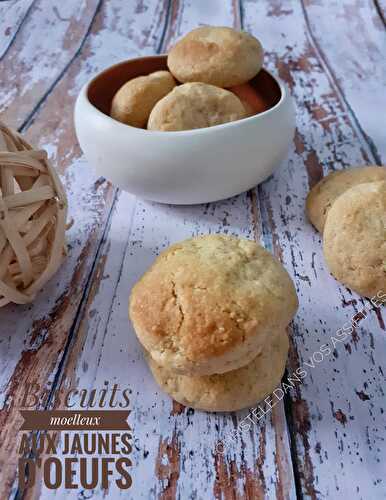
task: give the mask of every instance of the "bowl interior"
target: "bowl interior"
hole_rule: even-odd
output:
[[[87,94],[90,103],[103,113],[109,115],[113,96],[122,85],[133,78],[146,75],[155,71],[163,70],[167,70],[167,55],[158,55],[129,60],[123,62],[110,67],[99,74],[90,82]],[[255,78],[248,82],[253,88],[261,104],[259,108],[259,112],[265,111],[276,105],[281,100],[281,90],[279,85],[275,79],[266,71],[262,69]]]

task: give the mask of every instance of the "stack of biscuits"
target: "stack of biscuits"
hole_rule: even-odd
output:
[[[288,353],[288,341],[286,330],[298,307],[297,295],[292,280],[281,264],[265,249],[251,241],[223,235],[208,235],[187,240],[173,245],[163,252],[132,289],[129,307],[129,314],[138,338],[145,351],[145,355],[155,379],[164,391],[181,404],[206,411],[234,411],[254,405],[274,390],[279,383],[283,374]]]
[[[326,262],[333,276],[339,281],[362,296],[373,298],[386,291],[386,167],[367,166],[346,169],[332,173],[321,180],[309,193],[306,202],[306,211],[309,219],[316,229],[323,234],[323,249]]]
[[[205,26],[193,30],[180,40],[171,50],[167,59],[168,71],[159,71],[132,79],[124,84],[117,92],[113,99],[110,113],[113,118],[128,125],[160,131],[178,131],[209,127],[241,119],[264,110],[264,104],[248,83],[262,69],[263,51],[260,42],[250,34],[225,27],[215,27]]]

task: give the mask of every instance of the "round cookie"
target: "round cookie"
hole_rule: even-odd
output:
[[[176,43],[169,53],[167,61],[170,72],[181,82],[202,82],[225,88],[245,83],[254,77],[261,70],[263,59],[263,50],[259,41],[249,33],[237,31],[228,27],[220,27],[204,26],[193,30]]]
[[[209,127],[237,120],[246,117],[246,112],[243,105],[236,95],[226,90],[210,85],[196,82],[181,85],[177,87],[155,105],[149,117],[148,126],[148,130],[174,131],[188,130]]]
[[[122,86],[113,97],[110,113],[111,117],[123,123],[136,127],[145,128],[151,111],[156,103],[171,91],[176,85],[174,78],[168,71],[158,71],[145,76],[140,76],[129,81]]]
[[[337,198],[348,189],[356,185],[368,182],[373,182],[386,180],[386,168],[374,166],[367,166],[365,167],[356,167],[331,173],[325,177],[312,188],[307,197],[306,204],[306,212],[310,221],[319,232],[323,232],[324,225],[326,220],[327,214],[332,205]]]
[[[259,355],[246,365],[238,369],[226,373],[202,376],[189,376],[175,374],[167,369],[160,366],[147,356],[150,369],[158,385],[177,402],[193,408],[208,411],[235,411],[253,406],[267,396],[278,386],[284,372],[287,359],[289,344],[286,332],[280,332],[263,350]]]
[[[386,292],[386,181],[360,184],[344,192],[334,203],[328,213],[324,229],[323,249],[326,262],[333,276],[345,285],[359,294],[371,298],[381,291]]]
[[[283,330],[290,322],[297,309],[298,303],[293,283],[286,270],[270,253],[254,242],[223,235],[208,235],[183,241],[172,246],[161,254],[133,288],[130,299],[129,314],[138,338],[155,362],[179,374],[204,375],[226,372],[244,366],[261,353],[270,340],[271,332]]]

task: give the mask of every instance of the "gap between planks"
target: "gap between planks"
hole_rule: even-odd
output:
[[[382,3],[385,1],[383,0],[373,0],[375,8],[384,26],[386,29],[386,4]]]
[[[335,91],[342,105],[343,110],[345,107],[351,117],[351,121],[353,128],[361,138],[363,143],[367,145],[368,152],[376,165],[382,165],[382,160],[372,140],[364,131],[352,107],[349,103],[341,86],[326,56],[312,30],[306,6],[305,5],[305,0],[299,0],[301,4],[306,26],[310,41],[319,59],[319,62],[329,79],[331,86]]]

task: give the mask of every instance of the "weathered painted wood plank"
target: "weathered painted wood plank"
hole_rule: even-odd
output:
[[[342,94],[353,114],[358,126],[362,129],[367,137],[375,157],[378,162],[386,163],[386,143],[384,133],[385,120],[383,111],[386,107],[386,30],[384,24],[375,7],[373,0],[362,1],[356,0],[344,0],[339,2],[329,1],[320,3],[313,1],[304,2],[306,18],[314,44],[319,52],[324,66],[332,74],[333,82]],[[331,18],[334,18],[334,30],[331,29]]]
[[[135,442],[132,458],[133,487],[129,490],[130,498],[296,498],[284,411],[281,405],[258,427],[229,447],[224,456],[215,452],[216,443],[228,435],[248,412],[240,412],[234,415],[212,415],[191,410],[173,402],[158,389],[149,372],[127,316],[127,305],[130,288],[160,251],[173,242],[198,234],[212,232],[226,232],[249,238],[261,237],[255,209],[251,204],[254,194],[249,193],[215,204],[187,207],[171,207],[135,200],[127,194],[120,194],[105,243],[99,255],[86,305],[84,309],[62,374],[61,389],[78,385],[86,388],[101,387],[106,379],[132,388],[131,408],[133,413],[129,419],[132,425]],[[207,23],[230,25],[238,23],[234,3],[212,2],[210,8],[203,2],[178,4],[171,14],[172,23],[164,39],[168,45],[185,32],[200,24]],[[115,498],[124,493],[111,484],[108,495]],[[74,490],[62,494],[61,498],[75,498],[82,492]],[[54,495],[44,489],[43,499]],[[94,492],[94,498],[101,498],[105,494]]]
[[[248,198],[244,196],[235,198],[207,207],[166,207],[137,200],[135,206],[129,194],[121,194],[112,219],[112,224],[105,245],[100,254],[92,287],[63,375],[61,388],[75,386],[85,388],[102,387],[105,380],[132,389],[131,408],[133,412],[129,420],[132,425],[135,445],[132,460],[133,485],[130,491],[130,498],[191,498],[195,491],[199,498],[249,498],[262,497],[295,498],[285,425],[285,419],[281,408],[259,428],[232,446],[224,457],[214,454],[217,439],[224,439],[247,412],[240,412],[236,415],[211,415],[190,410],[174,403],[159,390],[146,366],[140,347],[128,322],[127,307],[130,288],[161,250],[174,241],[183,239],[194,234],[225,231],[253,239],[252,215]],[[114,498],[120,494],[113,484],[108,493]],[[67,492],[65,498],[75,498],[80,491]],[[49,492],[44,490],[44,498],[50,498]]]
[[[269,243],[271,234],[273,247],[296,277],[302,300],[302,308],[295,326],[296,337],[289,369],[307,360],[320,344],[321,339],[341,326],[363,303],[336,286],[325,270],[318,239],[303,218],[303,203],[307,187],[334,163],[344,166],[353,161],[373,161],[367,142],[353,124],[352,119],[330,79],[315,47],[307,41],[307,29],[298,6],[282,2],[256,5],[246,1],[243,11],[245,24],[271,44],[267,63],[287,79],[297,99],[299,127],[295,148],[290,158],[289,169],[260,189],[265,241]],[[379,326],[371,319],[364,320],[363,327],[343,351],[338,348],[334,359],[328,357],[309,372],[306,380],[293,399],[293,413],[303,492],[314,497],[352,494],[356,497],[383,498],[382,482],[373,485],[382,472],[378,461],[384,458],[374,443],[384,440],[384,427],[380,422],[382,389],[379,376],[374,367],[382,366],[385,346],[378,333],[383,324],[379,315]],[[73,317],[110,203],[112,190],[105,184],[94,183],[85,164],[78,160],[78,150],[72,147],[73,138],[60,128],[57,139],[48,131],[40,142],[51,146],[52,153],[64,152],[67,144],[71,150],[64,163],[71,165],[66,174],[72,190],[72,201],[84,210],[90,206],[69,236],[73,245],[70,263],[38,304],[39,310],[32,313],[25,309],[16,328],[12,319],[23,310],[6,311],[7,320],[0,332],[0,359],[4,361],[5,375],[2,383],[9,388],[4,401],[11,405],[15,385],[32,379],[42,370],[39,381],[56,373],[52,364],[65,339]],[[146,220],[158,214],[164,225],[154,229],[155,233],[143,233],[139,209],[127,195],[120,195],[106,244],[102,247],[80,326],[74,333],[63,383],[73,383],[81,373],[88,384],[102,384],[105,377],[115,379],[118,361],[133,359],[139,365],[138,345],[126,343],[126,332],[116,332],[127,320],[126,302],[121,304],[119,299],[129,292],[124,279],[135,280],[131,263],[133,256],[150,258],[160,236],[170,234],[164,218],[171,212],[156,212],[163,207],[144,204]],[[168,496],[184,495],[201,480],[202,469],[186,452],[196,437],[192,436],[181,446],[181,435],[191,433],[189,416],[184,414],[175,425],[175,433],[163,432],[164,439],[157,443],[159,480],[150,493]],[[274,469],[271,458],[261,461],[262,453],[255,457],[256,467],[248,469],[248,460],[214,460],[217,476],[211,475],[206,484],[214,484],[210,494],[227,498],[268,494],[272,497],[292,488],[283,486],[287,474],[272,477]],[[174,236],[224,227],[230,221],[229,230],[245,235],[251,226],[259,235],[259,227],[251,224],[257,213],[256,207],[248,207],[246,198],[245,212],[237,200],[236,210],[224,202],[202,214],[203,223],[197,224],[197,214],[189,208],[182,225],[180,212]],[[275,439],[286,439],[286,433],[271,432],[279,426],[275,412],[275,425],[251,434],[251,443],[258,436],[261,451]],[[148,386],[150,374],[136,369],[133,387],[144,386],[150,399],[156,388]],[[8,424],[1,441],[14,438],[18,422],[14,415],[9,419],[7,410],[0,415]],[[148,459],[140,461],[140,452],[155,459],[156,455],[153,449],[136,450],[136,458],[145,478],[150,476]],[[135,416],[135,421],[158,430],[159,424],[149,425],[153,411]],[[89,359],[97,351],[102,357],[97,373],[88,367]],[[37,137],[45,122],[39,118],[31,129],[31,137]],[[173,4],[172,14],[173,26],[181,19],[179,5]],[[62,99],[69,87],[75,93],[79,81],[63,87],[56,97]],[[85,249],[71,284],[72,268],[81,249]],[[243,442],[229,452],[242,458]],[[255,452],[255,446],[244,439],[248,447],[244,456]],[[84,244],[86,231],[99,233]],[[47,116],[56,115],[50,126],[60,123],[59,115],[51,112]],[[137,237],[148,253],[135,248]],[[175,407],[172,417],[176,419],[183,408]],[[230,426],[221,421],[221,431],[225,434]],[[78,355],[84,344],[88,357]],[[123,348],[117,359],[116,342]],[[117,379],[132,377],[132,370],[127,369],[125,377]],[[95,63],[94,70],[103,64],[102,58]],[[206,430],[209,425],[204,420],[200,428]],[[115,328],[103,330],[108,323]],[[367,429],[366,422],[375,423]],[[61,284],[55,292],[56,281]],[[353,477],[359,480],[350,485]],[[201,456],[209,456],[200,449]],[[23,328],[29,333],[22,336]]]
[[[34,1],[35,0],[12,0],[14,1],[2,2],[0,6],[0,60],[13,42],[16,35],[21,25],[27,16],[30,8]]]
[[[2,120],[14,128],[20,127],[61,77],[79,50],[100,5],[100,0],[83,0],[79,2],[65,2],[58,0],[36,0],[30,10],[11,47],[0,62],[0,72],[2,76],[2,83],[0,91],[0,107]]]
[[[201,498],[214,498],[214,491],[233,497],[236,491],[242,492],[251,481],[255,481],[257,490],[262,492],[262,484],[251,467],[248,457],[252,456],[256,460],[253,449],[253,442],[246,440],[244,468],[240,445],[231,450],[230,461],[218,462],[212,454],[218,438],[235,428],[232,419],[225,416],[212,416],[186,409],[173,402],[158,389],[147,368],[140,347],[128,322],[127,311],[128,296],[131,287],[159,251],[170,243],[201,232],[224,231],[224,220],[228,221],[225,229],[251,237],[251,228],[248,201],[245,197],[242,204],[237,198],[211,207],[203,214],[203,207],[170,208],[137,200],[135,204],[129,195],[121,194],[112,219],[112,224],[105,246],[101,252],[93,287],[94,291],[89,297],[63,376],[62,386],[102,387],[104,380],[126,386],[132,390],[130,423],[132,424],[135,443],[132,459],[133,485],[129,492],[131,498],[187,498],[197,490]],[[268,471],[274,470],[273,454],[261,458]],[[109,490],[109,495],[114,498],[120,494],[113,484]],[[76,490],[65,494],[63,498],[75,498],[80,492]],[[262,433],[269,449],[270,436]],[[49,492],[44,490],[44,498],[50,498]],[[94,497],[104,496],[102,491]],[[214,429],[217,424],[219,432]]]
[[[287,82],[295,99],[297,110],[297,132],[287,167],[259,188],[265,238],[282,260],[295,278],[300,300],[300,308],[294,324],[292,352],[288,369],[290,373],[301,365],[307,372],[306,378],[291,391],[290,416],[294,423],[294,440],[297,457],[296,466],[302,493],[306,498],[384,498],[386,493],[384,474],[385,448],[384,399],[386,338],[384,334],[385,327],[381,312],[371,311],[344,343],[338,344],[329,355],[317,354],[311,367],[314,354],[326,343],[331,348],[331,336],[369,303],[338,284],[329,274],[323,260],[320,237],[306,221],[304,213],[304,202],[309,187],[331,168],[342,168],[348,165],[374,162],[372,151],[356,126],[353,116],[338,92],[309,34],[301,3],[294,0],[277,2],[244,0],[242,14],[245,28],[261,37],[266,53],[265,64]]]
[[[48,383],[53,381],[67,342],[102,235],[115,190],[107,183],[95,177],[90,169],[80,157],[79,149],[76,145],[72,123],[72,111],[75,98],[82,85],[94,71],[98,71],[115,61],[143,53],[152,53],[157,50],[166,20],[167,3],[154,1],[126,3],[116,0],[106,2],[96,16],[90,33],[79,56],[36,114],[27,134],[29,140],[42,147],[46,147],[55,164],[60,166],[66,184],[69,197],[70,213],[75,222],[68,235],[70,255],[58,274],[38,297],[33,306],[17,307],[10,306],[1,310],[2,325],[0,331],[0,387],[1,391],[0,436],[0,498],[7,498],[15,478],[16,443],[20,419],[17,408],[26,383],[37,383],[46,388]]]

